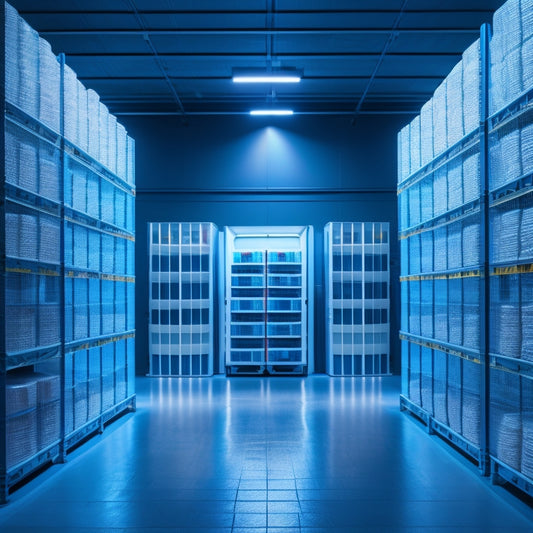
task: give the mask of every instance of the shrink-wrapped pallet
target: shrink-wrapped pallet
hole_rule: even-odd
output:
[[[448,209],[451,210],[463,205],[463,162],[457,158],[448,164],[447,178],[448,182]]]
[[[427,177],[420,182],[420,192],[421,214],[421,222],[425,222],[433,218],[433,178],[431,177]]]
[[[420,234],[414,234],[408,239],[409,245],[409,274],[419,274],[421,270],[421,265],[420,258],[421,260],[420,238]]]
[[[466,348],[475,349],[479,349],[480,341],[480,281],[478,277],[463,278],[463,285],[464,303],[463,310],[464,314],[463,327],[463,343]]]
[[[19,214],[19,256],[24,259],[33,260],[38,260],[38,226],[36,213],[27,212]]]
[[[74,304],[74,339],[83,339],[88,337],[88,280],[83,278],[74,279],[73,306]]]
[[[54,131],[60,133],[60,108],[58,100],[60,92],[60,65],[56,57],[53,53],[50,45],[45,39],[39,38],[39,72],[40,86],[39,117],[40,121]]]
[[[73,242],[73,248],[74,246],[73,254],[74,260],[73,262],[75,267],[85,269],[88,267],[88,228],[74,223]]]
[[[37,430],[37,388],[36,381],[30,376],[12,376],[8,375],[6,379],[6,460],[8,469],[31,457],[38,452]]]
[[[491,222],[491,262],[496,263],[504,262],[502,263],[517,262],[519,253],[520,221],[521,210],[517,209],[513,209],[509,211],[497,211],[493,213]]]
[[[480,124],[480,105],[481,83],[481,69],[480,40],[478,39],[466,49],[462,56],[463,72],[463,95],[462,108],[464,129],[464,133],[468,134],[478,128]]]
[[[117,118],[113,115],[109,113],[107,122],[108,130],[108,168],[112,173],[116,174],[117,170]]]
[[[59,152],[54,148],[41,144],[39,151],[39,194],[44,197],[57,202],[60,202],[60,163]]]
[[[421,272],[428,273],[433,271],[433,258],[434,254],[433,245],[433,232],[429,231],[421,233]]]
[[[6,100],[15,105],[19,104],[20,91],[19,68],[19,56],[20,52],[19,45],[19,16],[16,10],[9,4],[5,1],[5,94]]]
[[[447,245],[448,255],[448,269],[452,270],[462,268],[462,231],[461,222],[448,225],[448,241]]]
[[[433,185],[434,197],[434,215],[437,216],[443,214],[447,211],[448,207],[447,196],[447,172],[446,167],[442,167],[437,169],[434,175]]]
[[[398,182],[401,183],[411,174],[410,151],[410,124],[408,124],[402,128],[398,134],[397,140],[398,158]]]
[[[462,401],[461,378],[461,358],[449,354],[448,359],[448,369],[447,392],[447,409],[448,421],[450,428],[458,434],[462,434]]]
[[[433,415],[433,353],[432,349],[426,347],[422,347],[421,354],[421,404],[425,411],[432,415]]]
[[[473,221],[472,223],[464,225],[462,238],[463,260],[463,267],[474,267],[480,264],[480,225]]]
[[[60,245],[61,241],[60,236],[60,219],[55,217],[49,216],[42,214],[40,217],[39,229],[40,233],[39,246],[39,261],[46,263],[60,264]]]
[[[25,190],[36,193],[38,189],[38,145],[35,139],[25,135],[26,136],[20,137],[18,150],[19,158],[19,164],[18,168],[19,172],[18,177],[18,185]]]
[[[39,118],[39,95],[40,91],[39,72],[39,36],[37,32],[26,23],[23,19],[19,17],[19,52],[18,56],[19,60],[19,105],[26,113],[35,118]]]
[[[421,281],[421,336],[428,338],[433,338],[433,314],[434,308],[433,285],[433,281]]]
[[[109,120],[109,113],[108,109],[104,104],[100,102],[98,106],[98,116],[99,124],[98,128],[99,136],[99,156],[98,160],[104,167],[108,167],[109,163],[109,128],[108,124]]]
[[[533,259],[533,205],[523,207],[520,219],[520,246],[519,259],[522,260]]]
[[[447,80],[445,79],[436,89],[432,100],[434,145],[434,155],[436,157],[445,151],[448,146],[447,133],[447,114],[446,89]]]
[[[474,153],[463,160],[463,195],[465,203],[471,202],[479,198],[480,192],[480,158],[479,153]]]
[[[101,256],[101,234],[98,230],[94,229],[88,229],[88,269],[94,271],[100,271],[101,263],[100,264]]]
[[[100,185],[100,203],[101,217],[103,221],[110,224],[114,224],[114,188],[112,184],[106,180],[102,178]]]
[[[427,164],[434,159],[433,138],[433,108],[432,99],[422,106],[420,117],[420,136],[421,158],[421,162],[422,166],[428,165]]]
[[[100,159],[100,149],[99,130],[100,126],[99,121],[99,109],[100,103],[99,96],[93,89],[87,89],[88,120],[88,151],[90,156],[97,161]]]
[[[447,227],[439,227],[434,230],[434,265],[435,271],[439,272],[447,270],[448,266],[448,250]]]
[[[463,69],[462,60],[454,66],[454,67],[448,75],[446,79],[447,125],[447,139],[450,146],[456,144],[464,135],[463,108]]]
[[[64,65],[63,74],[63,82],[64,130],[64,135],[67,140],[76,145],[78,144],[79,139],[78,100],[78,82],[76,74],[68,65]]]
[[[467,360],[463,360],[463,394],[462,417],[462,433],[464,437],[475,445],[479,445],[480,441],[481,419],[481,409],[480,388],[481,378],[480,365]]]
[[[409,204],[408,208],[409,212],[409,228],[419,224],[421,219],[420,191],[419,185],[416,184],[408,189],[409,197]]]
[[[447,407],[447,355],[440,351],[434,349],[434,364],[433,385],[434,391],[433,402],[434,416],[436,420],[447,425],[448,424]]]
[[[523,125],[520,131],[520,142],[521,164],[521,171],[524,176],[533,174],[533,120],[532,118],[531,123]],[[533,79],[532,81],[532,88],[533,86]],[[533,63],[533,57],[531,59]]]
[[[522,71],[522,82],[523,90],[526,91],[530,90],[533,86],[533,36],[530,36],[527,40],[523,42],[521,49]],[[533,15],[530,17],[533,18]],[[533,7],[532,12],[533,14]]]
[[[409,299],[410,303],[409,316],[409,332],[414,335],[420,335],[420,282],[414,281],[409,282]]]
[[[135,186],[135,140],[128,136],[127,139],[127,174],[128,178],[127,181],[131,186]]]
[[[510,51],[515,49],[521,44],[522,38],[521,0],[507,0],[500,8],[495,11],[493,18],[493,33],[491,51],[493,58],[498,60],[506,56]]]
[[[421,406],[421,347],[416,344],[410,344],[409,371],[409,399],[417,405]]]
[[[127,133],[125,127],[121,124],[117,122],[117,176],[127,182]]]
[[[411,174],[419,170],[421,166],[421,146],[420,117],[418,114],[413,120],[410,125],[410,166]]]
[[[434,283],[435,305],[434,334],[436,339],[442,342],[448,342],[448,315],[449,311],[448,298],[448,289],[447,280],[441,280],[437,279]]]
[[[449,287],[449,309],[448,313],[449,325],[449,341],[453,344],[460,346],[463,342],[463,304],[462,283],[462,279],[453,279],[448,281]]]
[[[6,123],[5,132],[5,178],[7,183],[18,184],[19,176],[20,154],[19,155],[20,141],[16,134],[16,131],[7,124]]]
[[[87,90],[83,84],[78,80],[77,81],[78,117],[78,141],[77,146],[85,152],[88,152],[89,119],[88,118],[88,99]]]
[[[60,341],[60,313],[61,315],[59,303],[55,304],[40,305],[39,309],[39,346],[48,346],[58,344]]]

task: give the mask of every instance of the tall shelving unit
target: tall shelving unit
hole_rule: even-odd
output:
[[[218,230],[213,223],[171,223],[149,223],[150,284],[150,376],[211,376],[214,371],[214,291],[215,257]]]
[[[324,234],[325,238],[326,284],[327,325],[326,330],[327,358],[327,374],[335,376],[389,375],[390,338],[389,265],[389,224],[376,222],[330,222],[325,227]]]
[[[225,263],[224,267],[225,291],[224,301],[225,329],[225,353],[224,362],[227,374],[306,374],[313,369],[312,358],[312,334],[308,330],[308,317],[312,315],[312,299],[307,288],[312,285],[312,274],[309,270],[308,254],[312,240],[312,227],[225,227]]]
[[[489,173],[487,198],[489,233],[489,271],[490,307],[488,344],[490,363],[490,409],[489,428],[491,465],[495,481],[505,481],[516,485],[533,496],[533,252],[533,62],[531,54],[533,47],[533,28],[526,22],[531,15],[520,11],[520,2],[506,2],[494,15],[492,39],[490,43],[490,115],[487,122]]]
[[[485,437],[484,381],[486,358],[483,345],[484,325],[482,311],[484,304],[485,251],[483,238],[482,159],[484,140],[480,126],[483,114],[482,87],[482,73],[486,32],[484,27],[481,37],[465,51],[461,60],[434,93],[432,100],[422,107],[421,114],[399,133],[399,218],[401,257],[401,286],[402,408],[412,412],[426,423],[429,432],[441,435],[475,460],[484,473],[487,467],[487,443]]]
[[[4,32],[1,37],[4,66],[1,77],[4,109],[0,140],[3,144],[0,160],[3,171],[0,223],[0,251],[3,274],[0,278],[0,335],[3,340],[0,359],[0,502],[6,502],[11,487],[46,464],[62,460],[73,446],[122,411],[135,406],[134,373],[134,144],[123,128],[107,126],[106,146],[114,146],[113,156],[105,156],[94,144],[101,130],[92,131],[93,146],[89,147],[89,110],[98,120],[106,110],[96,97],[97,109],[88,107],[88,93],[65,64],[9,4],[5,4],[0,25]]]
[[[533,31],[530,14],[519,0],[510,0],[494,14],[493,29],[483,25],[480,38],[479,127],[465,132],[463,139],[434,154],[435,158],[426,164],[412,149],[415,120],[399,133],[399,178],[400,236],[402,252],[402,406],[426,422],[429,431],[438,433],[455,444],[477,461],[483,474],[492,474],[494,483],[507,482],[533,496],[533,366],[532,362],[533,250],[533,75],[531,56],[533,48]],[[457,160],[462,160],[463,187],[452,186],[449,167]],[[442,113],[431,129],[433,133],[455,127],[455,118]],[[448,270],[426,273],[431,242],[433,246],[434,269],[447,258]],[[463,266],[450,270],[450,261],[459,261],[452,255],[461,248]],[[451,211],[450,197],[459,198],[462,193],[463,203]],[[453,228],[462,223],[462,248]],[[452,287],[453,280],[462,280],[461,290]],[[455,101],[446,107],[452,115],[457,106]],[[446,197],[442,182],[445,175],[448,183]],[[448,211],[440,204],[445,196],[448,203]],[[432,205],[433,218],[424,215]],[[423,155],[425,142],[419,142]],[[423,288],[431,279],[433,286]],[[433,239],[424,238],[433,231]],[[423,120],[425,105],[419,120]],[[462,337],[458,334],[462,323]]]

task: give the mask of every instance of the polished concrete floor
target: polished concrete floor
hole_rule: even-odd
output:
[[[305,378],[236,378],[172,379],[138,378],[138,412],[124,417],[72,455],[68,463],[50,468],[41,478],[16,492],[8,505],[0,510],[0,531],[47,533],[126,532],[131,533],[204,532],[304,533],[373,531],[378,532],[531,532],[533,528],[532,510],[476,473],[476,469],[435,437],[429,437],[418,423],[399,411],[399,378],[331,378],[318,375]]]

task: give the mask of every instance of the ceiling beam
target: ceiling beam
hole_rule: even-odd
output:
[[[231,76],[201,76],[195,75],[183,76],[185,75],[177,76],[168,74],[164,76],[121,76],[117,75],[109,76],[88,76],[78,75],[78,79],[82,81],[139,81],[162,80],[166,80],[168,76],[169,80],[190,80],[213,81],[231,81]],[[317,81],[340,80],[367,80],[372,76],[368,75],[327,75],[323,76],[305,76],[302,81]],[[417,75],[412,75],[400,74],[395,76],[389,75],[374,76],[374,79],[383,80],[442,80],[445,76]]]
[[[232,53],[218,52],[172,52],[170,53],[158,53],[159,58],[174,58],[195,59],[199,58],[208,59],[218,59],[223,58],[231,60],[244,58],[249,59],[265,59],[265,53],[230,52]],[[339,52],[325,52],[315,53],[301,52],[288,54],[280,53],[275,54],[276,59],[280,60],[321,59],[344,58],[376,58],[380,56],[381,52]],[[75,52],[73,53],[67,53],[68,57],[77,58],[91,58],[95,59],[104,58],[125,58],[136,59],[153,58],[153,54],[149,53],[105,52],[87,52],[79,53]],[[398,52],[388,53],[386,57],[391,57],[400,58],[404,57],[413,58],[447,58],[454,59],[461,55],[462,51],[458,52],[426,52],[422,51],[406,52]]]
[[[280,36],[285,35],[363,35],[390,35],[391,28],[336,28],[324,29],[302,28],[267,29],[266,28],[232,29],[148,29],[143,30],[107,29],[61,29],[43,30],[39,32],[41,36],[139,36],[143,37],[160,36],[239,35],[257,35],[261,36],[268,35]],[[430,34],[434,35],[451,34],[479,34],[479,27],[471,28],[399,28],[395,31],[399,34],[423,35]]]

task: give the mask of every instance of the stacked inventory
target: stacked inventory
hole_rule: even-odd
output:
[[[326,327],[327,351],[327,374],[338,376],[377,375],[389,374],[389,335],[390,327],[389,308],[389,223],[371,223],[336,222],[327,224],[325,228],[327,329]]]
[[[495,13],[493,21],[493,36],[490,44],[491,106],[488,123],[489,137],[489,209],[488,218],[490,226],[489,245],[490,277],[490,337],[489,341],[490,363],[490,453],[493,460],[493,471],[525,489],[533,482],[533,336],[533,58],[533,2],[513,0],[506,3]]]
[[[213,223],[149,223],[150,283],[150,376],[207,376],[213,374],[214,351],[213,343],[214,321],[213,311],[214,293],[214,260],[217,230]]]
[[[130,165],[121,166],[122,175],[117,177],[108,171],[109,161],[97,161],[86,155],[82,135],[73,137],[61,128],[63,123],[79,132],[89,130],[87,112],[83,126],[79,116],[70,116],[68,103],[75,87],[77,103],[69,109],[81,114],[80,102],[87,93],[69,69],[53,55],[50,45],[28,26],[12,7],[5,3],[4,43],[5,93],[3,124],[3,198],[0,216],[3,274],[0,278],[1,337],[3,341],[0,359],[0,418],[2,426],[0,444],[0,501],[5,501],[10,487],[46,463],[61,458],[73,443],[72,432],[103,412],[102,405],[95,400],[101,396],[102,381],[100,370],[105,360],[94,352],[103,344],[110,344],[121,367],[113,366],[113,413],[121,397],[133,399],[133,276],[133,143],[130,139]],[[111,258],[112,270],[106,275],[112,284],[113,314],[103,319],[100,300],[110,290],[102,285],[104,276],[100,266],[104,259],[100,246],[104,234],[112,238]],[[109,209],[115,219],[109,223],[101,220],[99,206],[107,204],[100,194],[104,180],[110,184],[113,202]],[[131,366],[127,392],[125,388],[126,356]],[[80,345],[88,361],[83,367],[81,354],[72,355]],[[110,322],[114,327],[106,336],[103,330]],[[85,385],[74,391],[74,379]],[[67,390],[60,387],[63,373]],[[126,161],[125,150],[120,159]]]
[[[227,374],[306,374],[309,368],[307,320],[308,314],[308,240],[311,232],[309,227],[266,227],[248,228],[230,227],[225,230],[226,249],[225,296],[226,305],[225,314],[226,343],[225,350],[225,364]]]
[[[432,99],[422,107],[421,114],[402,130],[398,135],[399,197],[399,219],[401,252],[402,348],[402,406],[414,412],[425,421],[430,429],[444,435],[481,463],[481,355],[480,350],[481,320],[480,305],[483,256],[481,238],[481,182],[479,121],[480,117],[481,54],[479,39],[465,51],[461,60],[437,89]]]
[[[124,128],[100,101],[97,94],[83,86],[69,67],[65,65],[63,91],[65,132],[64,147],[64,256],[65,276],[64,283],[65,305],[65,431],[67,447],[72,445],[130,403],[133,395],[134,361],[134,171],[133,163],[134,143]]]

